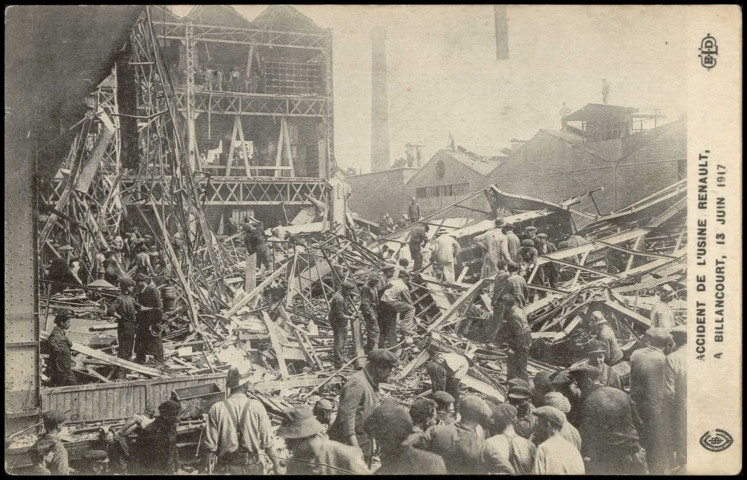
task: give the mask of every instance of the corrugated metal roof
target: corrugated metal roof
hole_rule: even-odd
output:
[[[186,18],[188,20],[198,24],[222,26],[242,28],[258,28],[256,24],[247,19],[232,7],[227,5],[196,5],[189,13]]]
[[[590,103],[565,117],[565,121],[583,121],[592,122],[604,120],[611,118],[628,115],[637,111],[637,108],[625,107],[601,104],[594,104]]]

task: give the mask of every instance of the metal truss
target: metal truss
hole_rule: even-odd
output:
[[[312,117],[321,118],[327,116],[327,98],[317,96],[305,97],[258,94],[232,93],[226,92],[202,91],[194,90],[194,112],[205,112],[213,114],[229,114],[250,115]],[[177,105],[180,111],[187,111],[187,88],[176,88]]]
[[[194,40],[198,41],[276,47],[298,48],[303,49],[323,50],[331,41],[331,36],[328,32],[320,34],[304,32],[290,32],[259,29],[251,29],[221,26],[194,24]],[[157,30],[157,37],[162,38],[183,40],[187,37],[186,29],[188,24],[177,22],[162,22],[154,21],[153,23]]]

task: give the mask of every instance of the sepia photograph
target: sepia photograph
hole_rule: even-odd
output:
[[[584,475],[739,474],[742,463],[741,223],[742,17],[740,6],[563,5],[18,5],[5,8],[5,472],[15,475]]]

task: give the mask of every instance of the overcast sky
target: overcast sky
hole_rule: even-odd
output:
[[[562,102],[574,110],[588,103],[601,103],[601,78],[607,78],[612,84],[609,104],[664,108],[670,122],[683,114],[686,103],[685,63],[693,54],[697,60],[697,46],[683,45],[685,7],[649,6],[508,6],[509,60],[496,61],[493,7],[489,5],[463,6],[427,5],[343,6],[299,5],[298,10],[312,18],[319,26],[333,29],[334,41],[335,152],[339,165],[370,171],[371,54],[370,29],[376,25],[387,28],[388,82],[392,161],[403,155],[405,143],[425,143],[425,159],[446,145],[450,131],[458,144],[481,154],[493,154],[512,138],[529,139],[541,128],[559,129]],[[265,8],[261,6],[237,5],[235,9],[251,20]],[[175,7],[175,13],[184,14],[192,7]]]

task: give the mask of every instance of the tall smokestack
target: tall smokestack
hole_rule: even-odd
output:
[[[388,113],[388,103],[386,57],[386,30],[381,27],[376,27],[371,30],[372,50],[372,116],[371,139],[371,171],[387,170],[390,165]]]

